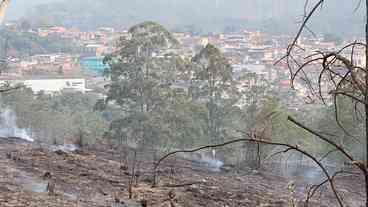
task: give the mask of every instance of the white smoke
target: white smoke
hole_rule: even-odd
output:
[[[60,151],[58,150],[65,152],[73,152],[79,149],[80,149],[80,147],[74,144],[65,144],[63,145],[57,145],[51,146],[51,150],[54,151]]]
[[[0,137],[13,137],[20,138],[27,141],[32,142],[34,141],[29,134],[26,129],[22,129],[17,126],[17,119],[16,115],[14,111],[8,108],[7,108],[0,112]]]
[[[201,159],[199,161],[202,165],[206,166],[208,169],[216,172],[220,172],[221,171],[221,167],[225,164],[223,162],[217,159],[209,157],[210,156],[202,155]]]
[[[216,154],[213,150],[211,155],[206,154],[205,152],[187,153],[180,153],[178,156],[188,159],[198,164],[202,167],[204,167],[211,171],[215,172],[219,172],[221,171],[221,167],[225,164],[222,161],[215,158]]]

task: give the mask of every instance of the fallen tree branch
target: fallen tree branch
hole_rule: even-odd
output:
[[[168,184],[161,186],[163,187],[174,188],[185,187],[193,185],[203,184],[203,182],[192,182],[192,183],[176,184]]]

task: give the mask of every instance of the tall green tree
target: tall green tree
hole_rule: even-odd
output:
[[[162,122],[162,116],[168,107],[169,102],[167,102],[171,90],[171,86],[175,79],[175,72],[176,66],[175,55],[171,55],[169,50],[175,48],[178,44],[177,40],[165,28],[158,24],[153,22],[145,22],[129,28],[129,38],[120,40],[119,45],[120,49],[118,53],[106,57],[105,60],[110,66],[106,73],[111,79],[111,83],[108,87],[107,101],[116,103],[120,107],[123,112],[123,117],[112,122],[111,129],[112,135],[119,138],[123,137],[132,139],[141,144],[150,143],[157,143],[158,139],[166,135],[165,126]]]
[[[207,121],[208,135],[211,141],[215,143],[219,143],[223,140],[225,131],[224,126],[224,115],[226,114],[226,110],[232,107],[236,101],[236,94],[234,89],[233,70],[227,59],[224,56],[219,49],[212,45],[208,44],[194,57],[192,61],[196,64],[194,77],[196,84],[197,98],[206,102],[208,113]]]

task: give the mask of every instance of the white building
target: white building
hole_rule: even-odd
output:
[[[90,90],[86,88],[86,83],[85,79],[79,78],[75,78],[65,79],[59,78],[61,79],[40,79],[18,80],[2,80],[0,83],[4,83],[3,84],[7,82],[11,84],[11,85],[16,84],[22,84],[26,87],[31,89],[35,93],[43,92],[48,94],[52,94],[62,92],[60,91],[66,90],[75,91],[84,93],[90,91]]]

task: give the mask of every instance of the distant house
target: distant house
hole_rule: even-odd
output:
[[[115,29],[114,28],[106,27],[102,27],[98,28],[99,33],[100,32],[109,33],[114,33],[115,31]]]
[[[45,37],[50,35],[51,34],[62,34],[66,32],[67,30],[67,29],[63,27],[59,27],[55,26],[53,27],[49,27],[39,28],[38,31],[38,35],[42,37]]]
[[[41,55],[36,55],[31,57],[31,58],[33,62],[37,62],[38,64],[51,63],[55,62],[55,61],[57,57],[57,55],[55,54],[43,54]]]
[[[84,50],[83,52],[89,54],[93,56],[103,56],[101,55],[105,52],[106,48],[103,46],[105,45],[94,43],[90,43],[85,45]]]

